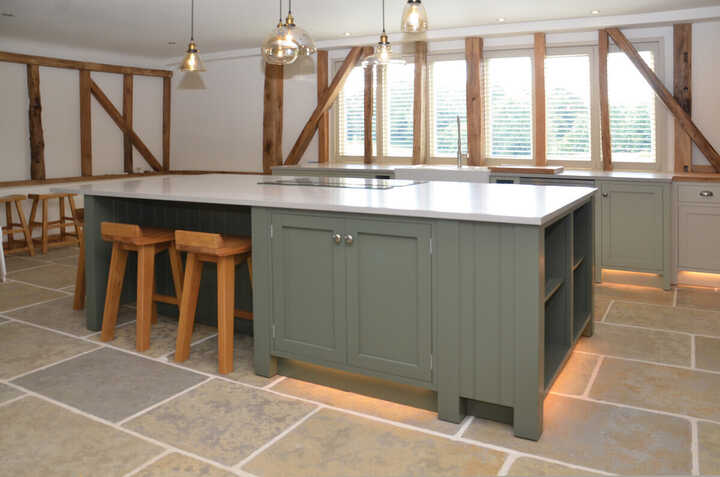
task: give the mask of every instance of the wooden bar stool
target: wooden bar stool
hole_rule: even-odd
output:
[[[188,252],[187,257],[183,292],[181,301],[175,359],[176,363],[188,360],[202,271],[203,262],[213,262],[217,264],[218,302],[218,366],[220,375],[230,373],[233,369],[233,337],[235,316],[246,319],[252,319],[252,313],[235,310],[235,266],[247,261],[251,283],[252,277],[251,237],[227,236],[217,234],[186,231],[175,231],[175,242],[178,250]]]
[[[150,343],[151,322],[157,322],[157,312],[156,301],[178,305],[182,294],[182,264],[180,256],[173,243],[173,234],[171,230],[119,223],[103,222],[100,227],[103,239],[113,243],[112,254],[108,280],[101,336],[101,341],[113,340],[125,273],[128,251],[137,252],[138,259],[137,274],[137,303],[136,350],[141,352],[149,349]],[[157,294],[154,273],[155,255],[168,249],[176,297],[171,297]]]
[[[75,210],[75,218],[80,227],[79,231],[80,249],[76,273],[76,281],[74,295],[73,309],[78,310],[84,309],[85,303],[86,286],[85,279],[85,252],[84,229],[84,208],[80,208]]]
[[[30,256],[34,256],[34,250],[31,231],[22,208],[22,202],[28,198],[23,195],[11,195],[0,197],[0,204],[4,204],[6,216],[6,228],[3,228],[3,235],[7,235],[7,241],[4,247],[5,254],[9,254],[27,252]],[[19,223],[14,222],[12,211],[13,204],[18,216]],[[23,239],[18,240],[14,237],[17,232],[23,235]]]
[[[42,254],[46,254],[49,247],[59,247],[68,245],[79,244],[79,225],[75,218],[76,207],[74,197],[78,194],[62,193],[56,194],[30,194],[28,197],[33,201],[30,220],[30,229],[32,233],[36,227],[42,227],[42,234],[40,239],[35,239],[35,241],[41,244]],[[48,216],[48,201],[58,199],[59,215],[59,219],[51,221]],[[40,206],[42,209],[42,216],[41,221],[35,220]],[[65,207],[66,199],[70,209],[70,216],[66,216],[66,209]],[[50,230],[60,229],[57,234],[50,234]],[[69,228],[74,228],[74,233],[66,231]]]

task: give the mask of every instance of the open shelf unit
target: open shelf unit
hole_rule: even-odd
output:
[[[550,388],[568,358],[573,347],[582,334],[592,317],[593,215],[591,202],[577,209],[573,213],[549,226],[545,230],[545,294],[544,298],[545,316],[545,355],[544,376],[546,390]]]

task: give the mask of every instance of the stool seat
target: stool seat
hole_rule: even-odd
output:
[[[0,203],[14,202],[19,201],[25,200],[29,197],[23,195],[17,194],[13,194],[15,195],[9,195],[0,197]]]
[[[104,240],[136,246],[152,245],[172,242],[174,238],[173,231],[168,229],[152,227],[143,227],[133,224],[103,222],[101,225],[101,234]]]
[[[178,230],[175,234],[175,242],[177,249],[188,252],[180,311],[175,358],[175,362],[183,362],[189,358],[191,337],[193,329],[203,265],[203,262],[213,262],[217,264],[217,274],[218,370],[220,374],[230,373],[233,369],[233,345],[234,317],[253,319],[252,313],[245,311],[235,310],[235,266],[247,261],[250,280],[252,286],[252,239],[246,236],[231,236],[210,233]]]

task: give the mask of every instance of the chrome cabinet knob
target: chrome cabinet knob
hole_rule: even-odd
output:
[[[354,240],[352,235],[348,234],[347,233],[344,237],[345,243],[348,245],[352,245]]]
[[[332,235],[332,237],[333,241],[337,244],[341,244],[342,240],[342,236],[340,234],[336,233]]]
[[[705,190],[707,191],[702,191],[698,194],[702,197],[705,198],[709,198],[714,196],[714,193],[711,191]]]
[[[608,193],[604,193],[603,192],[602,197],[606,198],[608,197]]]

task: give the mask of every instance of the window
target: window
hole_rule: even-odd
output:
[[[546,120],[547,160],[591,161],[591,100],[590,55],[585,55],[548,56],[545,61]]]
[[[612,152],[612,162],[656,163],[656,130],[655,93],[623,52],[613,52],[608,55],[608,94],[610,110],[610,121]],[[650,51],[640,51],[640,55],[654,71],[654,54]]]
[[[338,155],[346,157],[351,156],[364,156],[364,70],[360,67],[355,67],[346,81],[338,102]],[[373,115],[373,124],[375,121],[375,115]]]
[[[386,126],[387,138],[385,142],[386,146],[384,155],[392,157],[413,157],[413,118],[414,96],[414,64],[390,64],[387,68],[384,76],[385,84],[383,89],[386,108]]]
[[[532,89],[533,79],[531,58],[527,56],[514,56],[512,57],[492,57],[487,59],[485,65],[486,76],[485,87],[485,119],[486,157],[496,159],[532,159],[532,143],[533,139],[532,122]]]
[[[457,115],[461,117],[461,134],[463,150],[467,154],[467,131],[466,82],[467,69],[465,60],[444,60],[431,63],[430,76],[430,90],[431,94],[430,109],[430,121],[431,153],[432,157],[456,157],[457,151]]]

